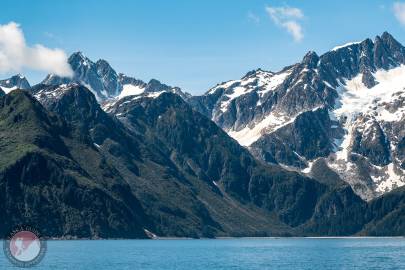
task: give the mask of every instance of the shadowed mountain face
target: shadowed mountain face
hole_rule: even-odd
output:
[[[167,153],[178,169],[198,177],[201,182],[212,184],[213,188],[218,187],[220,191],[245,204],[252,204],[275,215],[283,222],[291,227],[290,233],[295,234],[326,235],[349,235],[360,231],[369,219],[365,215],[368,205],[355,194],[352,189],[337,178],[336,182],[329,182],[321,183],[295,173],[289,172],[277,166],[264,166],[253,158],[248,151],[227,136],[224,132],[202,115],[195,111],[179,97],[169,94],[163,94],[156,98],[143,98],[129,97],[118,102],[111,110],[129,129],[140,131],[158,143],[161,149],[167,148]]]
[[[155,98],[126,97],[113,105],[110,116],[101,109],[93,94],[83,86],[72,84],[55,87],[34,88],[33,93],[42,105],[26,92],[16,90],[1,98],[0,125],[2,140],[0,160],[1,216],[6,221],[0,228],[3,232],[16,224],[27,223],[40,228],[44,235],[60,237],[146,237],[144,229],[161,236],[186,236],[190,237],[291,235],[348,235],[359,233],[387,234],[390,230],[382,230],[372,224],[384,224],[386,218],[391,215],[400,199],[391,200],[382,210],[377,202],[366,203],[353,193],[352,189],[342,182],[322,183],[296,173],[287,171],[276,165],[263,165],[252,157],[250,153],[207,118],[194,110],[179,96],[169,93],[164,93]],[[396,234],[402,226],[396,223]]]
[[[129,192],[129,187],[123,180],[90,145],[77,141],[69,134],[70,130],[67,124],[57,116],[47,111],[29,94],[22,91],[16,90],[0,99],[0,153],[0,214],[3,221],[0,226],[2,235],[15,226],[21,224],[29,224],[39,229],[45,236],[66,237],[145,237],[142,225],[144,221],[144,213],[136,197]]]
[[[211,182],[202,181],[198,176],[178,167],[175,163],[169,149],[163,145],[155,134],[145,132],[143,128],[128,128],[113,117],[109,116],[102,110],[92,94],[82,86],[73,84],[69,86],[34,88],[34,95],[50,110],[58,114],[69,124],[72,135],[75,139],[92,146],[103,156],[107,164],[117,170],[115,173],[123,177],[130,187],[131,192],[140,199],[142,207],[146,213],[149,223],[144,227],[161,236],[180,236],[195,237],[221,235],[277,235],[290,233],[291,228],[269,213],[253,205],[246,205],[239,200],[223,193]],[[221,130],[209,120],[204,118],[215,130]],[[85,162],[78,151],[76,156]],[[226,134],[220,131],[229,139]]]

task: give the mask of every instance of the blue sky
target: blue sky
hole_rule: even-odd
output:
[[[28,45],[41,44],[50,48],[60,48],[68,54],[78,50],[94,60],[101,58],[106,59],[116,70],[143,80],[154,78],[171,85],[179,86],[185,90],[194,94],[201,94],[217,83],[242,77],[247,71],[258,68],[275,71],[300,60],[307,51],[314,50],[321,54],[337,45],[376,36],[384,31],[390,31],[400,42],[405,43],[405,27],[394,14],[394,1],[369,0],[343,1],[310,1],[216,0],[193,1],[111,0],[62,1],[46,0],[27,1],[21,0],[2,0],[1,24],[6,24],[12,21],[18,23],[23,31]],[[46,73],[24,68],[23,72],[32,83],[39,82]],[[301,27],[299,40],[287,31],[284,23],[292,20]],[[285,10],[295,8],[300,14],[280,14]],[[266,7],[280,13],[274,19]],[[7,72],[3,72],[2,77],[8,76]],[[405,14],[402,23],[405,23]]]

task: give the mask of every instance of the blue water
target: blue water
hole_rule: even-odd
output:
[[[196,270],[227,269],[259,270],[268,269],[314,269],[318,270],[331,269],[405,269],[405,238],[328,239],[280,238],[282,239],[237,239],[215,240],[140,240],[72,241],[48,241],[48,249],[45,257],[41,264],[32,269],[64,269],[75,270],[128,269],[135,270],[162,269],[169,270],[173,269]],[[0,269],[15,269],[2,254],[0,258]]]

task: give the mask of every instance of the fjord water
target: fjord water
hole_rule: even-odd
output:
[[[93,241],[49,241],[47,253],[43,261],[33,269],[67,269],[71,270],[134,269],[152,270],[161,269],[191,270],[224,269],[258,270],[268,269],[405,269],[405,238],[341,238],[337,239],[321,238],[312,239],[308,238],[284,238],[276,239],[264,238],[262,239],[234,239],[212,240],[105,240]],[[0,258],[0,269],[15,269],[2,254]]]

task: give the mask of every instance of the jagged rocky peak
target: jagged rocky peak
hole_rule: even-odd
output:
[[[387,32],[385,32],[380,36],[376,36],[373,42],[371,39],[366,39],[361,42],[352,42],[335,48],[321,56],[320,64],[327,74],[331,75],[329,83],[337,84],[344,79],[351,79],[360,74],[361,74],[363,83],[369,88],[373,88],[378,83],[372,74],[381,69],[386,70],[405,64],[405,48]]]
[[[161,91],[168,88],[169,86],[166,85],[161,83],[160,81],[155,79],[151,79],[148,83],[148,88],[151,89],[149,90],[154,92]]]
[[[190,94],[186,92],[182,92],[180,88],[179,87],[175,87],[169,86],[160,82],[159,80],[155,79],[151,79],[147,84],[145,87],[145,92],[169,92],[174,93],[178,95],[184,99],[191,97],[191,95]]]
[[[105,59],[100,59],[95,62],[92,61],[81,52],[74,52],[69,58],[68,61],[74,72],[73,78],[68,78],[60,77],[51,73],[43,80],[41,84],[50,85],[69,84],[67,83],[75,82],[81,84],[89,89],[96,97],[99,102],[103,102],[110,99],[121,98],[130,95],[138,95],[144,92],[171,91],[185,98],[189,97],[190,95],[182,92],[180,88],[165,85],[156,80],[151,80],[148,84],[142,81],[122,74],[118,74]]]
[[[103,84],[105,89],[109,96],[115,96],[119,95],[122,89],[122,85],[120,84],[118,75],[116,72],[105,59],[101,59],[96,62],[97,72],[97,74],[102,78],[104,78],[104,82]]]
[[[397,58],[404,59],[404,54],[403,56],[404,49],[403,45],[396,40],[392,35],[387,32],[384,32],[381,37],[382,40],[386,47],[390,49]]]
[[[307,66],[307,67],[313,69],[311,68],[316,68],[319,60],[319,57],[316,52],[312,51],[309,51],[304,57],[302,63]]]
[[[126,75],[122,73],[119,73],[118,76],[120,83],[123,85],[129,84],[134,85],[145,85],[147,84],[143,81]]]
[[[274,73],[270,71],[266,71],[260,68],[253,70],[246,73],[246,75],[242,77],[242,81],[243,79],[247,79],[257,77],[263,75],[263,74],[274,75]]]
[[[74,53],[69,57],[68,62],[72,68],[74,74],[72,78],[62,77],[53,74],[49,74],[42,82],[42,84],[49,85],[68,84],[66,83],[75,82],[84,85],[94,94],[99,101],[118,95],[121,91],[122,87],[119,82],[117,73],[112,68],[106,60],[99,60],[95,63],[79,51]]]
[[[0,86],[2,90],[6,93],[16,89],[28,89],[31,87],[28,81],[25,76],[21,75],[22,74],[17,74],[7,79],[1,80],[0,81]]]
[[[83,54],[83,52],[79,51],[72,53],[72,55],[68,58],[68,62],[72,67],[74,69],[80,66],[89,66],[94,64],[90,59]]]

